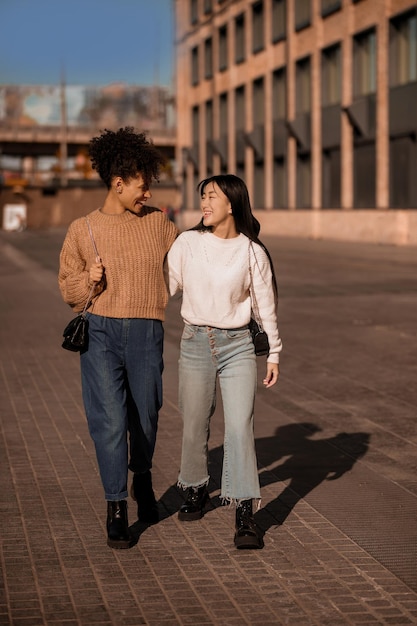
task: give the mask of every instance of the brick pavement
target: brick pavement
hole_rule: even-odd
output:
[[[165,341],[165,395],[155,456],[154,483],[163,520],[149,529],[135,523],[133,502],[129,517],[139,541],[130,551],[112,551],[105,544],[105,505],[81,402],[78,357],[59,348],[63,326],[71,316],[56,288],[56,255],[64,233],[28,233],[0,233],[0,395],[1,417],[0,456],[1,563],[0,624],[90,626],[217,624],[324,626],[372,624],[417,624],[416,531],[417,358],[415,316],[415,250],[305,241],[266,239],[276,261],[281,294],[280,311],[284,350],[281,380],[273,390],[259,389],[256,411],[256,432],[263,500],[257,520],[264,533],[265,548],[260,551],[236,551],[233,546],[233,511],[218,505],[222,433],[221,409],[213,418],[211,440],[211,507],[201,522],[181,524],[175,516],[182,498],[175,487],[180,451],[181,425],[176,396],[176,371],[180,325],[177,300],[170,302]]]

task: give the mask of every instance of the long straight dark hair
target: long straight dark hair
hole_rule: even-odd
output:
[[[260,230],[260,223],[255,217],[252,212],[249,195],[245,182],[240,178],[231,174],[221,174],[212,176],[205,179],[198,184],[197,189],[201,197],[203,196],[206,186],[211,183],[216,183],[228,199],[231,205],[235,226],[238,233],[242,233],[255,243],[261,246],[265,252],[269,260],[271,268],[273,286],[276,297],[278,291],[274,268],[271,256],[266,247],[258,237]],[[212,226],[205,226],[202,218],[200,222],[189,230],[208,231],[212,230]]]

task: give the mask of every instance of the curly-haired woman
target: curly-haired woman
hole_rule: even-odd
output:
[[[90,296],[91,301],[87,311],[89,326],[89,346],[80,356],[83,400],[90,434],[94,442],[101,479],[107,504],[107,544],[113,548],[130,548],[134,543],[129,529],[126,500],[127,496],[128,468],[133,472],[132,495],[137,500],[139,520],[150,524],[158,521],[158,512],[152,486],[151,469],[157,429],[158,413],[162,403],[163,323],[168,297],[163,270],[164,259],[179,231],[161,210],[146,205],[151,197],[150,186],[158,177],[164,158],[144,134],[126,126],[116,131],[106,130],[90,141],[90,155],[92,163],[108,190],[102,207],[72,222],[66,235],[60,255],[59,286],[64,300],[77,312],[81,311]]]

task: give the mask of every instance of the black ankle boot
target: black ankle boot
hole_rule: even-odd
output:
[[[152,480],[151,471],[149,470],[143,473],[134,473],[131,491],[131,496],[137,503],[137,512],[139,521],[144,523],[155,524],[159,521],[159,513],[152,485]]]
[[[127,503],[124,499],[120,501],[108,501],[107,514],[107,532],[108,534],[107,545],[112,548],[117,549],[127,549],[132,547],[134,542],[129,530],[127,512]]]
[[[244,500],[236,507],[236,530],[234,538],[234,542],[237,549],[259,549],[263,547],[263,543],[258,533],[256,525],[253,517],[252,506],[252,499],[248,500]]]
[[[188,488],[186,501],[180,508],[178,515],[178,519],[182,521],[191,521],[200,519],[203,515],[204,511],[204,507],[208,498],[207,488],[205,485],[198,488],[192,487]]]

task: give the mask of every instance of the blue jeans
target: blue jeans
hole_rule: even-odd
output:
[[[94,442],[99,469],[106,500],[118,501],[127,497],[127,484],[128,468],[140,474],[151,468],[157,433],[158,413],[162,403],[163,339],[164,332],[161,321],[149,319],[117,319],[88,314],[89,326],[89,350],[81,354],[81,372],[83,400],[90,434]],[[128,466],[128,432],[130,448],[130,463]]]
[[[257,367],[252,340],[248,328],[223,330],[204,326],[185,325],[182,337],[179,364],[179,404],[183,419],[183,436],[181,465],[178,483],[182,488],[202,486],[209,483],[208,462],[208,445],[210,426],[210,419],[214,412],[216,400],[216,381],[219,380],[224,412],[224,452],[221,491],[221,499],[231,503],[238,503],[241,499],[261,498],[254,441],[253,416],[257,379]]]

